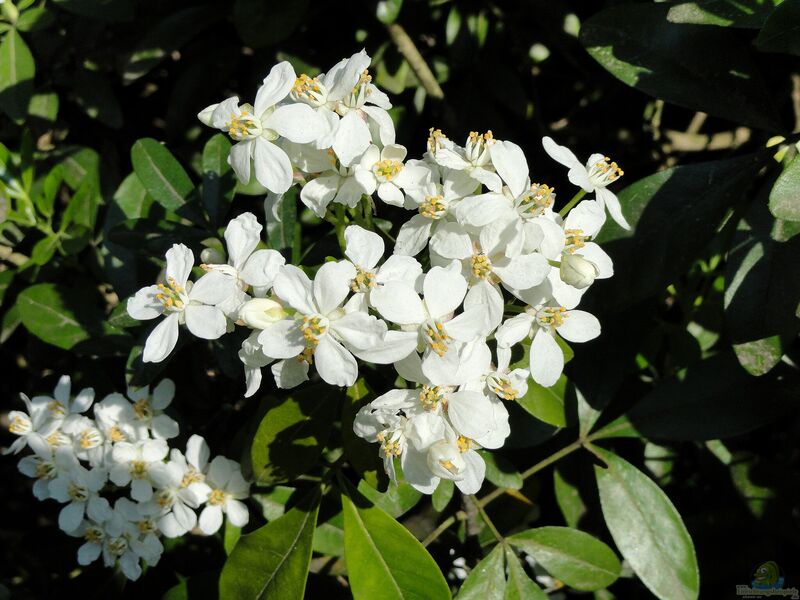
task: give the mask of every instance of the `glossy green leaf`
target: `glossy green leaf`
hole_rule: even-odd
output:
[[[769,209],[776,218],[791,221],[800,221],[800,155],[797,155],[785,168],[773,186],[769,196]]]
[[[441,512],[446,508],[453,496],[455,486],[453,481],[448,479],[441,479],[431,498],[433,507],[437,512]]]
[[[48,93],[37,93],[32,95],[28,107],[28,114],[32,117],[36,117],[53,123],[57,117],[59,109],[59,96],[54,92]]]
[[[670,22],[675,23],[723,26],[721,27],[752,28],[757,29],[763,26],[769,15],[782,0],[702,0],[694,2],[681,2],[670,7],[667,17]]]
[[[59,237],[56,235],[49,235],[38,241],[33,247],[31,253],[31,261],[35,264],[41,266],[47,264],[53,257],[59,246]]]
[[[134,220],[146,217],[153,202],[153,198],[148,194],[135,173],[130,173],[120,184],[113,196],[113,202],[110,207],[110,211],[114,211],[113,219],[110,219],[115,223],[126,220]]]
[[[344,532],[341,526],[334,525],[329,521],[318,526],[315,532],[313,547],[314,551],[329,556],[344,556]],[[339,516],[343,518],[340,512]]]
[[[44,341],[65,350],[73,349],[79,351],[82,344],[93,338],[108,337],[113,344],[115,336],[121,343],[128,335],[108,324],[98,304],[100,298],[95,298],[91,291],[84,288],[68,288],[48,283],[33,285],[22,291],[16,299],[23,325],[32,333]]]
[[[580,494],[579,488],[566,478],[560,469],[557,466],[553,471],[553,476],[554,490],[556,501],[566,522],[569,527],[575,528],[579,525],[580,519],[587,513],[587,508]]]
[[[228,157],[232,144],[224,134],[216,134],[203,147],[202,162],[203,177],[202,198],[203,204],[213,224],[220,224],[227,213],[234,196],[235,186],[235,177],[228,161]]]
[[[610,452],[596,448],[608,467],[594,466],[604,519],[619,550],[642,581],[654,595],[663,600],[696,599],[699,593],[699,573],[693,542],[679,514],[665,493],[649,478],[625,460]]]
[[[54,11],[50,10],[46,7],[42,6],[38,6],[26,10],[20,14],[15,27],[20,31],[25,32],[31,32],[44,30],[55,23],[55,16]]]
[[[176,211],[185,205],[190,196],[195,192],[194,186],[186,172],[177,160],[167,148],[152,138],[143,138],[136,141],[131,150],[131,159],[135,173],[148,193],[167,210]]]
[[[621,310],[651,296],[661,293],[668,283],[686,270],[707,245],[727,211],[743,194],[763,159],[759,156],[751,155],[727,160],[709,162],[671,168],[636,181],[618,193],[623,210],[634,230],[624,231],[611,221],[607,222],[597,239],[614,260],[615,269],[614,286],[605,286],[602,296],[603,305]]]
[[[318,489],[314,494],[288,511],[285,515],[250,533],[240,537],[224,566],[219,581],[220,597],[241,600],[264,600],[275,598],[290,600],[303,598],[311,555],[313,537],[319,509],[320,495]]]
[[[334,419],[339,406],[340,396],[328,386],[318,384],[283,394],[279,397],[269,397],[265,400],[266,410],[251,444],[250,455],[254,477],[260,484],[269,484],[290,480],[307,471],[317,462],[331,431]]]
[[[559,427],[564,427],[567,423],[564,404],[567,385],[567,378],[563,374],[552,387],[544,387],[529,379],[527,393],[523,396],[516,399],[517,403],[533,416],[549,424]]]
[[[670,6],[666,4],[643,3],[610,7],[596,14],[581,26],[580,38],[590,55],[619,80],[654,97],[692,109],[771,131],[779,130],[780,126],[769,95],[744,42],[724,28],[671,23],[668,19]]]
[[[506,591],[505,560],[503,546],[499,544],[494,547],[492,551],[474,567],[462,585],[455,600],[504,600]]]
[[[16,30],[12,29],[3,36],[0,46],[0,108],[11,118],[19,122],[26,116],[29,105],[33,92],[33,81],[35,73],[35,65],[33,57],[26,43]]]
[[[358,485],[358,491],[373,503],[381,508],[394,518],[398,518],[419,503],[423,495],[409,484],[402,480],[397,484],[390,481],[386,491],[380,492],[371,486],[366,481],[361,480]]]
[[[503,600],[547,600],[548,596],[525,572],[519,559],[516,555],[510,548],[506,547],[505,552],[506,561],[508,569],[508,579],[506,583],[505,594]]]
[[[99,180],[99,172],[100,158],[98,152],[90,148],[73,148],[63,159],[61,163],[64,175],[64,180],[71,189],[76,190],[86,183],[86,179],[92,179]]]
[[[619,577],[621,566],[615,554],[606,544],[586,533],[576,529],[552,526],[531,529],[509,537],[508,542],[529,554],[551,574],[571,587],[581,590],[597,590],[607,587]]]
[[[635,431],[648,438],[673,440],[703,440],[724,439],[750,431],[778,418],[797,404],[797,399],[791,397],[792,391],[776,377],[757,379],[749,376],[739,365],[731,352],[717,355],[691,366],[682,380],[670,379],[663,382],[627,413],[627,419]],[[599,437],[610,437],[613,429],[619,434],[629,435],[623,422],[608,425],[597,433]]]
[[[800,57],[800,4],[795,0],[790,0],[782,3],[772,12],[759,33],[755,43],[760,50],[768,52],[778,52],[792,54]]]
[[[342,501],[344,517],[345,556],[350,584],[354,598],[359,599],[380,598],[384,600],[437,600],[450,598],[449,588],[438,566],[419,541],[404,527],[378,507],[372,506],[362,497],[357,496],[353,499],[343,494]]]
[[[522,488],[523,482],[522,476],[516,468],[506,459],[495,452],[480,450],[478,452],[484,460],[486,467],[485,478],[497,487],[514,489],[517,490]]]

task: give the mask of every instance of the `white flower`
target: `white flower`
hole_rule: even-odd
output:
[[[104,446],[105,438],[93,419],[79,415],[73,415],[71,418],[65,421],[61,429],[62,432],[70,437],[73,444],[74,453],[77,458],[81,460],[87,461],[93,466],[102,466],[105,455]]]
[[[262,296],[268,292],[281,266],[285,263],[285,259],[278,251],[270,249],[255,250],[261,238],[262,227],[253,214],[248,212],[240,215],[228,223],[224,234],[228,253],[228,264],[208,264],[200,265],[207,270],[220,272],[233,278],[237,289],[241,291],[241,294],[233,294],[223,307],[227,314],[234,314],[248,297],[244,293],[251,285],[256,296]]]
[[[118,443],[113,447],[112,456],[114,463],[110,470],[110,478],[113,483],[119,486],[131,485],[131,497],[138,502],[147,502],[153,495],[153,484],[152,471],[164,468],[163,460],[168,454],[168,445],[164,439],[149,439],[133,443],[123,442]]]
[[[228,161],[243,184],[250,182],[252,158],[256,180],[271,192],[281,194],[288,190],[292,183],[293,175],[292,165],[285,151],[275,143],[280,136],[296,143],[307,143],[313,141],[324,132],[325,126],[318,115],[309,106],[302,104],[276,105],[286,98],[295,83],[295,72],[290,64],[285,61],[275,65],[265,79],[257,94],[254,106],[247,104],[240,106],[237,96],[230,98],[219,104],[210,105],[197,116],[203,123],[226,132],[237,142],[231,149]]]
[[[142,572],[140,561],[144,559],[147,564],[152,566],[158,563],[164,548],[156,534],[158,528],[151,519],[143,518],[136,505],[126,498],[121,498],[116,501],[111,517],[103,524],[102,549],[104,564],[110,568],[117,564],[128,579],[136,581]],[[96,528],[91,538],[99,537]],[[90,554],[95,554],[93,548]]]
[[[363,195],[370,193],[356,176],[358,172],[369,168],[369,161],[371,157],[365,154],[360,158],[360,162],[350,166],[346,166],[339,161],[331,148],[326,152],[327,162],[323,171],[316,177],[307,182],[300,191],[300,200],[319,217],[324,217],[328,206],[332,201],[351,208],[356,207]]]
[[[231,280],[222,273],[212,272],[205,275],[192,285],[188,280],[195,259],[191,250],[182,244],[175,244],[166,254],[166,282],[142,288],[128,300],[127,311],[132,318],[139,320],[150,320],[166,314],[165,319],[153,329],[147,339],[142,357],[143,362],[160,362],[168,356],[177,342],[180,324],[184,323],[192,334],[204,339],[217,339],[226,332],[226,321],[224,312],[215,305],[227,300],[231,291]]]
[[[38,453],[43,452],[49,448],[47,439],[54,435],[58,436],[58,428],[61,423],[60,417],[53,416],[55,411],[62,415],[60,408],[54,408],[52,399],[45,397],[35,397],[32,401],[24,394],[19,394],[26,406],[27,412],[20,411],[10,411],[8,415],[9,421],[9,432],[19,437],[4,451],[4,455],[11,453],[17,454],[28,445]]]
[[[150,501],[140,507],[143,515],[155,518],[159,530],[168,538],[175,538],[193,529],[197,523],[197,515],[193,509],[198,508],[208,497],[210,489],[206,483],[196,480],[196,473],[177,449],[172,449],[171,460],[165,464],[163,469],[159,469],[153,472],[152,477],[157,490]]]
[[[240,501],[248,497],[250,484],[243,478],[239,465],[234,461],[218,456],[210,464],[206,481],[210,489],[207,500],[199,519],[199,527],[205,534],[210,535],[216,532],[222,524],[223,513],[227,514],[231,524],[242,528],[249,520],[249,515],[246,505]]]
[[[484,134],[473,131],[469,135],[463,148],[452,144],[442,144],[441,136],[434,142],[435,150],[431,155],[434,161],[441,166],[460,171],[465,171],[471,178],[495,192],[500,190],[502,186],[501,178],[495,173],[491,160],[490,150],[495,141],[491,129]],[[432,146],[429,138],[429,151]]]
[[[528,306],[525,312],[505,321],[496,332],[496,338],[499,346],[509,348],[527,337],[532,337],[530,352],[530,374],[535,381],[546,388],[554,385],[563,371],[564,361],[563,353],[554,336],[557,334],[570,342],[585,342],[595,338],[600,334],[600,324],[596,317],[587,312],[579,310],[568,310],[562,306],[540,305],[534,307]]]
[[[428,449],[427,458],[427,463],[431,471],[435,476],[437,486],[440,478],[453,480],[461,492],[466,495],[476,494],[481,488],[485,475],[485,463],[483,459],[475,450],[476,444],[471,440],[447,428],[445,438],[435,443]]]
[[[110,452],[112,444],[120,442],[133,442],[148,437],[149,433],[136,418],[136,414],[131,406],[131,402],[121,394],[116,392],[110,394],[94,405],[95,425],[103,435],[106,452]]]
[[[275,359],[266,355],[258,340],[261,330],[256,330],[242,342],[242,346],[238,353],[239,358],[243,364],[245,374],[246,390],[244,396],[249,397],[256,393],[260,387],[262,379],[262,374],[261,369],[274,361]]]
[[[62,472],[50,482],[49,487],[50,497],[60,502],[68,504],[60,512],[58,522],[61,529],[67,532],[77,529],[80,525],[85,515],[96,521],[102,521],[110,517],[111,510],[108,501],[99,494],[106,482],[108,475],[105,469],[95,468],[89,470],[79,465],[71,455],[58,453],[55,460],[61,463]]]
[[[607,208],[612,219],[624,229],[631,229],[622,213],[621,207],[617,196],[606,187],[624,174],[615,161],[611,163],[609,158],[597,153],[590,156],[584,167],[572,151],[565,147],[557,144],[549,137],[544,137],[541,142],[545,150],[554,160],[569,168],[568,177],[570,182],[588,192],[594,192],[601,207]]]
[[[372,316],[360,311],[347,312],[342,305],[350,290],[350,285],[357,272],[350,262],[329,262],[320,267],[313,282],[298,268],[291,265],[285,266],[275,280],[274,292],[283,301],[296,310],[295,318],[278,322],[262,331],[258,339],[266,355],[279,359],[288,359],[300,356],[306,363],[316,362],[317,372],[330,385],[351,386],[358,376],[358,367],[352,353],[373,348],[382,341],[386,333],[386,324]]]
[[[317,140],[317,148],[331,147],[344,165],[351,165],[354,159],[362,154],[373,140],[372,125],[377,129],[377,137],[383,146],[395,143],[394,125],[387,111],[391,106],[387,96],[373,85],[368,70],[371,59],[363,50],[336,64],[327,74],[312,78],[302,74],[296,81],[292,91],[292,98],[314,106],[328,125],[328,133]]]
[[[18,468],[21,473],[36,480],[33,486],[33,494],[37,499],[42,500],[50,498],[49,485],[56,477],[68,475],[68,471],[72,470],[78,463],[70,446],[61,446],[53,449],[48,444],[32,447],[34,455],[23,457],[18,464]],[[56,454],[64,455],[56,459]]]
[[[134,423],[138,430],[135,439],[142,439],[147,438],[149,432],[155,439],[169,439],[175,437],[179,434],[179,427],[177,422],[163,412],[171,403],[175,395],[175,383],[169,379],[164,379],[154,387],[151,395],[149,385],[138,388],[128,388],[127,394],[132,404],[128,404],[125,421]]]
[[[512,370],[509,367],[511,356],[511,349],[506,347],[498,346],[496,351],[497,357],[497,362],[496,369],[485,376],[485,382],[486,388],[500,399],[509,401],[524,397],[528,390],[527,380],[530,375],[529,369],[516,368]]]
[[[381,150],[375,145],[371,145],[367,148],[355,170],[355,176],[364,190],[366,194],[370,195],[376,191],[379,198],[388,204],[400,207],[404,205],[404,196],[401,190],[421,186],[430,175],[430,170],[420,165],[418,161],[409,161],[409,165],[403,163],[407,153],[405,147],[395,144],[388,144]]]

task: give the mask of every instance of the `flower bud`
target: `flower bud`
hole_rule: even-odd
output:
[[[578,289],[584,289],[593,283],[598,274],[598,270],[595,264],[585,259],[583,256],[575,254],[565,254],[561,260],[559,271],[561,280],[566,283]]]
[[[428,451],[427,460],[428,466],[433,474],[441,478],[453,480],[461,479],[461,474],[464,470],[466,465],[460,451],[456,445],[444,440],[442,440],[431,445]]]
[[[284,318],[287,314],[279,302],[265,298],[254,298],[243,305],[239,311],[239,319],[250,327],[257,329],[263,329],[267,326]]]
[[[223,264],[226,262],[225,257],[220,251],[214,248],[204,248],[201,252],[200,257],[202,263],[209,264]]]

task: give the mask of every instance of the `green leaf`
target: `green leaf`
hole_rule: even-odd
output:
[[[40,31],[49,27],[55,23],[55,15],[53,11],[43,6],[39,6],[28,9],[21,13],[16,23],[16,27],[19,31],[28,32]]]
[[[358,495],[353,499],[343,493],[342,500],[344,517],[345,554],[350,584],[354,598],[380,598],[384,600],[437,600],[450,598],[449,588],[438,566],[419,541],[405,528],[377,506],[370,506],[367,501]]]
[[[726,29],[673,23],[668,22],[669,5],[646,3],[610,7],[596,14],[582,25],[580,35],[581,41],[591,56],[613,75],[626,84],[650,95],[681,106],[771,131],[781,128],[766,87],[743,41]]]
[[[773,186],[769,196],[769,209],[776,218],[791,221],[800,221],[800,154],[787,165]]]
[[[619,577],[621,566],[615,554],[606,544],[586,533],[576,529],[552,526],[533,529],[508,537],[508,542],[529,554],[551,574],[575,589],[592,591],[606,588]]]
[[[326,522],[318,526],[315,532],[314,537],[313,550],[321,554],[340,557],[344,555],[344,532],[342,528],[330,522]],[[339,514],[340,519],[343,519],[342,513]]]
[[[607,468],[595,466],[595,471],[604,519],[620,552],[650,591],[659,598],[666,600],[694,599],[699,595],[699,573],[693,542],[679,514],[665,493],[649,478],[628,462],[612,453],[595,447],[596,452],[607,463]]]
[[[53,257],[59,246],[59,239],[58,235],[48,235],[48,236],[38,241],[31,250],[31,261],[35,264],[41,266],[47,264]]]
[[[254,478],[261,484],[276,483],[293,479],[309,470],[317,461],[330,434],[340,399],[339,394],[327,386],[317,384],[296,391],[292,391],[279,398],[269,397],[265,400],[266,410],[251,444],[250,453]]]
[[[241,536],[241,528],[231,524],[230,520],[226,520],[224,526],[223,541],[224,549],[227,555],[231,554]]]
[[[40,193],[35,196],[34,201],[39,212],[46,217],[50,217],[53,215],[56,196],[61,187],[63,179],[63,170],[60,165],[56,165],[47,175],[42,182]]]
[[[663,291],[667,284],[686,271],[695,259],[705,248],[728,210],[746,191],[753,175],[761,165],[763,157],[751,155],[728,160],[708,162],[670,168],[639,180],[619,192],[619,198],[624,212],[634,230],[626,232],[612,222],[607,222],[597,240],[612,257],[615,267],[615,285],[604,288],[602,304],[619,311]]]
[[[391,516],[396,519],[418,504],[423,495],[409,484],[402,480],[397,484],[390,481],[386,491],[381,493],[362,479],[358,485],[358,491],[375,505],[380,507]]]
[[[227,160],[231,148],[231,144],[228,138],[221,133],[212,137],[204,146],[202,157],[203,180],[202,195],[203,204],[213,224],[221,223],[228,211],[234,196],[236,181],[232,170]]]
[[[131,158],[135,173],[148,193],[160,204],[169,211],[177,212],[195,192],[195,188],[186,172],[177,160],[167,148],[152,138],[144,138],[136,141],[131,150]]]
[[[189,247],[208,237],[208,232],[202,229],[185,225],[175,221],[142,219],[130,219],[114,225],[107,234],[107,240],[123,246],[159,256],[163,256],[168,249],[179,239]]]
[[[580,494],[578,487],[571,482],[564,478],[561,470],[557,467],[553,470],[554,490],[556,501],[566,522],[569,527],[576,528],[582,517],[587,513],[587,508]]]
[[[141,324],[141,322],[131,317],[127,311],[127,299],[124,299],[112,310],[108,318],[108,323],[113,327],[122,329],[137,326]]]
[[[790,398],[793,390],[788,389],[780,377],[755,379],[742,370],[731,352],[719,354],[691,366],[682,380],[670,379],[663,382],[627,413],[627,419],[641,435],[650,438],[680,441],[724,439],[753,430],[773,420],[796,406],[798,400]],[[616,428],[618,433],[627,434],[621,421],[601,429],[598,433]]]
[[[675,23],[706,25],[741,28],[761,28],[769,15],[782,0],[705,0],[694,2],[684,2],[670,6],[667,17],[670,22]]]
[[[454,481],[447,479],[441,479],[436,489],[432,495],[432,505],[437,512],[441,512],[446,508],[453,496],[454,492]]]
[[[502,544],[497,544],[493,550],[474,567],[458,592],[455,600],[504,600],[506,592],[506,586],[504,556],[504,550]]]
[[[107,221],[111,224],[115,224],[127,220],[137,220],[146,217],[153,202],[153,198],[148,194],[135,173],[130,173],[120,184],[114,194],[112,202],[108,212],[115,211],[112,216],[107,217]]]
[[[170,15],[156,20],[155,25],[144,34],[131,54],[123,70],[123,80],[127,85],[147,74],[166,57],[183,46],[192,39],[220,19],[222,13],[209,6],[195,6],[176,11]]]
[[[55,122],[58,114],[59,106],[59,96],[54,92],[48,93],[37,93],[32,95],[28,107],[28,114],[32,117],[37,117],[46,121]]]
[[[791,0],[782,3],[771,13],[755,41],[756,46],[762,51],[787,53],[800,56],[800,4],[795,0]]]
[[[546,423],[559,427],[564,427],[567,423],[564,404],[567,385],[567,378],[563,374],[552,387],[544,387],[531,380],[528,381],[528,389],[525,395],[516,399],[517,403],[521,405],[528,413]]]
[[[510,548],[506,547],[505,552],[506,560],[508,568],[508,579],[505,590],[504,600],[547,600],[548,596],[538,585],[531,580],[525,572],[517,556]]]
[[[33,92],[33,81],[35,74],[35,65],[33,57],[26,43],[16,30],[12,29],[5,35],[0,43],[0,108],[13,120],[20,122],[25,118]]]
[[[522,488],[523,480],[521,475],[509,461],[495,452],[490,452],[483,450],[479,450],[478,452],[484,460],[486,467],[485,478],[498,487],[518,490]]]
[[[278,519],[240,538],[223,567],[219,582],[220,596],[224,598],[235,598],[239,600],[255,600],[275,598],[301,600],[304,596],[312,549],[312,545],[321,496],[318,489],[313,494]]]
[[[64,180],[71,189],[76,190],[84,184],[86,179],[90,179],[99,180],[99,169],[100,159],[98,153],[94,150],[90,148],[75,148],[66,155],[61,164],[63,168]]]
[[[309,5],[309,0],[296,0],[288,2],[265,4],[259,0],[236,0],[233,10],[233,19],[236,29],[244,44],[253,48],[260,48],[276,44],[287,39],[305,18]]]
[[[33,334],[45,342],[63,349],[80,351],[82,343],[86,342],[93,338],[107,338],[112,343],[124,343],[130,336],[106,323],[102,310],[97,305],[99,299],[94,297],[90,291],[84,288],[68,288],[49,283],[45,283],[32,286],[22,291],[16,299],[23,325]]]
[[[122,109],[112,88],[107,79],[103,74],[86,69],[78,69],[71,79],[73,99],[89,117],[98,121],[112,128],[117,129],[121,127],[123,123]]]
[[[14,270],[9,269],[4,271],[0,271],[0,306],[2,306],[3,301],[5,297],[6,293],[12,282],[14,278],[15,274]]]
[[[14,304],[4,313],[0,322],[0,344],[4,344],[11,336],[21,324],[21,320],[19,316],[18,304]]]

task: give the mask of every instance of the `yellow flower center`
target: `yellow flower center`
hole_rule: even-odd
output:
[[[439,386],[424,385],[419,395],[419,399],[423,407],[427,411],[435,411],[440,401],[441,402],[445,401],[444,395]]]
[[[15,415],[11,420],[8,428],[10,432],[16,435],[24,435],[32,431],[32,424],[29,419],[20,415]]]
[[[529,189],[524,193],[519,202],[519,208],[521,212],[525,212],[534,217],[542,215],[545,211],[553,205],[555,198],[555,193],[554,188],[544,184],[533,183]]]
[[[427,151],[435,156],[436,151],[444,147],[444,143],[448,138],[442,133],[441,129],[431,127],[429,130],[429,136],[427,142]]]
[[[145,535],[153,533],[156,531],[156,525],[154,521],[148,519],[137,522],[137,527],[141,535]]]
[[[174,503],[174,496],[171,490],[163,490],[157,494],[156,499],[157,504],[162,508],[167,508],[171,507]]]
[[[117,425],[111,427],[108,433],[108,436],[112,442],[119,442],[127,440],[126,436],[120,429]]]
[[[375,287],[377,284],[374,279],[376,275],[371,271],[366,271],[357,266],[355,278],[351,282],[350,287],[353,292],[366,292],[371,288]]]
[[[246,111],[242,111],[240,115],[232,113],[226,124],[230,138],[239,141],[246,139],[255,135],[259,128],[254,116],[250,114]]]
[[[201,482],[205,479],[204,475],[196,470],[192,467],[190,467],[186,474],[183,477],[180,484],[180,488],[186,488],[193,483]]]
[[[565,235],[565,250],[571,254],[577,250],[585,246],[585,242],[590,240],[592,237],[584,235],[582,229],[568,229],[564,231]]]
[[[553,328],[557,328],[563,324],[564,319],[568,317],[566,313],[566,308],[562,306],[563,307],[543,307],[537,314],[537,319],[541,325],[544,325]]]
[[[462,435],[457,438],[456,442],[459,452],[464,453],[473,448],[477,446],[473,440]]]
[[[71,499],[78,502],[84,502],[88,499],[89,495],[88,491],[85,487],[78,485],[73,482],[69,484],[68,490],[68,494]]]
[[[490,282],[495,283],[499,280],[492,271],[492,266],[488,257],[482,253],[473,255],[471,259],[471,270],[474,277],[481,279],[489,280]]]
[[[446,208],[442,195],[435,195],[433,196],[426,196],[424,200],[419,207],[419,213],[424,217],[435,220],[440,218],[444,215]]]
[[[53,477],[55,473],[55,466],[53,462],[40,459],[37,458],[37,462],[35,470],[36,477],[39,479],[48,479]]]
[[[93,428],[87,428],[80,433],[79,440],[80,446],[84,449],[88,449],[98,447],[102,442],[102,438],[99,431]]]
[[[313,78],[304,73],[297,77],[293,86],[291,92],[297,99],[301,99],[316,100],[315,95],[319,95],[322,92],[318,78]]]
[[[588,175],[590,180],[596,185],[600,186],[604,186],[615,181],[624,175],[624,171],[618,166],[616,162],[610,162],[610,157],[605,157],[590,167]]]
[[[159,293],[154,297],[161,302],[165,309],[170,310],[182,310],[184,307],[184,301],[182,297],[185,293],[185,288],[177,282],[174,278],[170,277],[167,281],[167,285],[158,283]]]
[[[440,321],[434,321],[431,323],[426,325],[424,332],[426,340],[431,350],[441,357],[445,355],[448,349],[448,343],[451,339],[444,330],[443,325]]]
[[[207,501],[209,505],[218,506],[224,504],[227,496],[227,494],[224,490],[218,489],[214,489],[209,496],[208,501]]]
[[[376,163],[372,168],[373,172],[378,180],[388,182],[392,181],[403,169],[403,165],[400,161],[387,159],[385,159]]]
[[[66,407],[60,402],[54,400],[48,403],[47,407],[54,417],[58,417],[66,415]]]
[[[143,479],[147,477],[148,470],[146,462],[141,460],[135,460],[130,462],[130,474],[133,479]]]
[[[139,420],[150,420],[153,416],[153,411],[148,399],[141,399],[134,403],[133,408],[134,412]]]
[[[117,537],[110,540],[107,546],[108,550],[111,555],[119,557],[123,555],[127,551],[128,545],[127,540],[123,537]]]
[[[489,378],[489,386],[492,392],[502,399],[511,401],[516,399],[518,395],[518,391],[513,386],[508,378],[497,376]]]
[[[304,337],[307,349],[315,349],[319,342],[319,338],[327,332],[327,326],[319,316],[304,316],[301,324],[300,329]]]
[[[86,542],[93,543],[101,543],[105,536],[105,535],[102,529],[98,527],[88,527],[84,534],[84,538]]]
[[[401,442],[393,437],[387,437],[385,432],[381,432],[376,436],[381,445],[380,450],[384,456],[400,456],[402,453]]]

